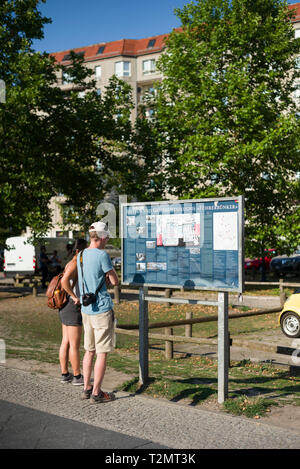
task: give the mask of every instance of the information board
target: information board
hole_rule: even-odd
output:
[[[138,286],[186,287],[195,289],[243,292],[243,282],[244,208],[243,196],[238,197],[211,199],[122,204],[121,209],[122,245],[122,284]]]

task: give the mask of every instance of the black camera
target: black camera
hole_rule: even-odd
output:
[[[93,293],[85,293],[82,298],[82,302],[83,306],[89,306],[91,304],[95,303],[97,299],[96,295]]]

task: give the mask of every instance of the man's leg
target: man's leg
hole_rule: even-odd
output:
[[[97,356],[96,362],[94,368],[94,383],[92,395],[98,395],[100,391],[106,368],[107,358],[107,354],[106,352],[104,353],[98,353]]]
[[[84,385],[84,390],[87,390],[91,388],[91,376],[93,360],[95,353],[94,351],[86,351],[83,360],[83,365]]]

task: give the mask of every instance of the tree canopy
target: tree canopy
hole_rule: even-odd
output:
[[[164,156],[164,183],[167,193],[183,198],[197,198],[245,195],[245,205],[247,252],[256,254],[265,247],[276,248],[287,253],[294,250],[300,243],[299,182],[297,175],[299,168],[299,103],[294,97],[299,75],[299,63],[296,58],[300,51],[300,39],[295,39],[291,21],[292,15],[285,0],[197,0],[176,11],[183,27],[172,32],[167,41],[166,49],[160,60],[159,67],[163,75],[154,107],[155,113],[153,128],[158,129],[159,144]]]
[[[103,96],[97,93],[91,70],[83,66],[83,59],[72,52],[72,65],[62,69],[49,54],[33,51],[32,40],[43,38],[43,26],[52,20],[41,16],[38,7],[39,0],[14,0],[0,3],[0,78],[5,82],[6,102],[0,102],[0,209],[1,213],[0,232],[1,241],[14,234],[18,234],[28,226],[38,235],[46,232],[52,222],[49,203],[52,196],[64,194],[76,213],[76,218],[81,224],[94,216],[97,205],[112,187],[117,187],[120,192],[126,192],[130,176],[127,171],[128,159],[124,159],[123,151],[131,137],[132,88],[127,84],[113,76]],[[71,85],[67,91],[58,85],[62,72],[67,72]]]

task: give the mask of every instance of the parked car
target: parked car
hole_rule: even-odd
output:
[[[294,338],[300,338],[300,289],[297,289],[286,301],[282,310],[279,317],[279,323],[282,331],[287,337]]]
[[[258,271],[261,269],[262,265],[262,257],[258,258],[252,259],[246,258],[244,263],[245,271]],[[266,249],[265,252],[266,254],[264,258],[265,263],[265,267],[267,271],[270,269],[270,264],[273,256],[276,255],[276,251],[273,249]]]
[[[296,275],[300,275],[300,250],[298,250],[291,256],[278,256],[273,258],[270,264],[270,269],[275,275],[283,277],[288,273]]]

